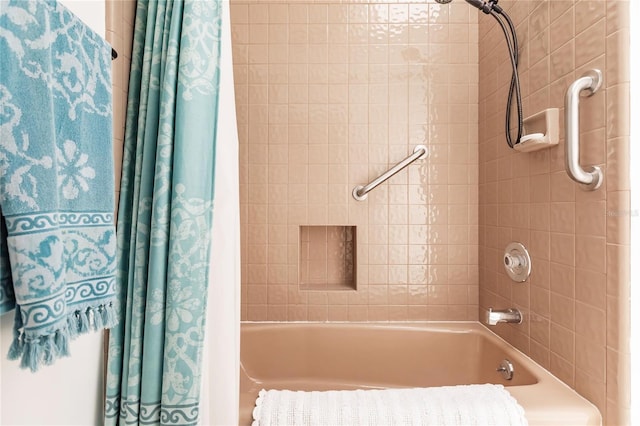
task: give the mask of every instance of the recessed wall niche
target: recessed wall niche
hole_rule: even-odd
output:
[[[356,290],[356,226],[300,226],[299,286],[301,290]]]

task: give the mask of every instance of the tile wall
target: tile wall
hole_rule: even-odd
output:
[[[232,0],[231,10],[236,100],[240,140],[242,251],[242,319],[254,321],[272,320],[349,321],[471,320],[477,319],[478,283],[478,42],[478,15],[463,2],[440,5],[433,2],[372,2],[252,1]],[[305,290],[300,288],[300,226],[356,226],[356,289]],[[430,157],[414,164],[369,194],[367,201],[355,201],[351,196],[352,187],[364,184],[413,152],[415,144],[428,145]]]
[[[595,404],[604,416],[606,424],[627,424],[629,404],[629,159],[629,34],[628,1],[522,1],[500,2],[514,20],[522,46],[521,77],[525,117],[549,107],[562,108],[567,87],[588,69],[599,68],[604,72],[604,87],[593,96],[581,99],[581,164],[598,165],[606,172],[604,186],[595,192],[583,191],[564,171],[564,140],[559,147],[535,153],[516,153],[508,148],[504,136],[504,110],[511,69],[507,59],[504,37],[494,19],[481,15],[479,22],[479,168],[480,316],[489,305],[497,308],[518,307],[526,314],[523,325],[498,325],[494,330]],[[501,265],[503,250],[510,241],[521,241],[528,247],[533,259],[533,274],[525,284],[515,284],[508,279]],[[561,136],[564,132],[564,124],[561,118]]]

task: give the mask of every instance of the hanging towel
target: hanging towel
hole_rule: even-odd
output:
[[[116,261],[115,232],[113,224],[114,188],[112,137],[111,47],[67,9],[53,0],[1,0],[0,7],[0,206],[2,214],[0,228],[0,314],[15,308],[14,340],[9,350],[9,359],[21,359],[21,366],[36,371],[41,365],[52,363],[57,357],[68,355],[68,340],[81,333],[114,325],[116,317],[113,311]]]
[[[484,384],[405,389],[362,390],[309,392],[280,390],[261,390],[253,414],[253,426],[302,426],[340,425],[361,426],[393,426],[416,425],[424,426],[483,425],[528,425],[523,409],[502,385]]]

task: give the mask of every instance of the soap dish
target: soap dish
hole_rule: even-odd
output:
[[[557,145],[559,141],[559,108],[549,108],[524,119],[523,122],[523,128],[524,134],[518,143],[514,145],[514,149],[521,152],[531,152],[552,147]]]

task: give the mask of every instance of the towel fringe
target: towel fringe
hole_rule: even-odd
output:
[[[89,331],[89,318],[87,314],[90,308],[85,309],[80,309],[78,312],[78,334],[83,334]]]
[[[21,362],[21,367],[25,369],[28,368],[33,372],[37,371],[38,365],[39,365],[44,354],[44,345],[39,338],[32,341],[25,341],[25,346]]]
[[[58,355],[54,340],[55,334],[51,335],[51,334],[41,339],[44,340],[43,349],[44,347],[44,357],[43,361],[45,365],[51,365],[55,359]]]
[[[117,324],[117,316],[113,304],[103,305],[101,312],[103,324],[104,328],[110,328]]]
[[[20,330],[22,329],[23,325],[20,307],[16,305],[15,310],[14,321],[13,336],[13,340],[8,353],[8,360],[15,360],[19,359],[24,349],[24,342],[22,338]]]
[[[103,310],[103,306],[100,306],[96,309],[92,309],[93,329],[95,331],[97,331],[103,328],[104,328],[103,319],[101,311]]]
[[[57,330],[55,334],[55,343],[56,355],[65,357],[70,355],[68,347],[68,334],[63,332],[62,330]]]
[[[114,327],[117,323],[117,317],[114,306],[111,304],[79,309],[71,313],[67,317],[66,327],[61,328],[48,335],[31,338],[25,334],[19,308],[17,306],[14,322],[13,341],[9,350],[8,358],[12,360],[20,359],[21,368],[29,369],[35,373],[40,365],[51,365],[57,358],[69,356],[69,341],[74,338],[89,331],[97,331],[101,329]]]
[[[253,409],[252,415],[253,419],[252,426],[259,426],[261,418],[261,412],[262,408],[263,400],[267,392],[265,389],[263,389],[259,391],[258,397],[256,401],[254,411]]]
[[[66,330],[57,330],[55,333],[33,339],[25,338],[24,334],[18,339],[21,343],[21,352],[12,353],[15,359],[21,358],[21,368],[29,369],[33,372],[37,371],[38,367],[42,364],[47,365],[51,365],[57,358],[69,356],[68,345],[66,334]]]

